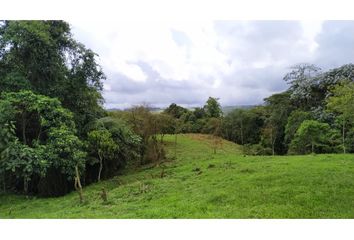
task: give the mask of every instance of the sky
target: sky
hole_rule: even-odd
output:
[[[272,94],[286,90],[288,86],[283,80],[283,76],[288,72],[290,67],[299,63],[313,63],[325,70],[337,67],[349,63],[354,63],[354,21],[187,21],[172,22],[166,21],[140,21],[131,22],[121,21],[70,21],[74,38],[84,44],[98,54],[97,60],[108,78],[104,82],[105,108],[128,108],[134,105],[145,104],[156,107],[167,107],[171,102],[187,107],[202,106],[210,96],[219,98],[220,103],[224,106],[261,104],[265,98]]]

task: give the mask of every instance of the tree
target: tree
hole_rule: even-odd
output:
[[[338,121],[340,120],[342,127],[342,143],[343,153],[346,153],[346,148],[345,144],[346,136],[346,126],[350,120],[353,124],[354,112],[354,82],[349,82],[347,81],[337,85],[331,91],[332,95],[327,100],[327,108],[329,111],[339,115]]]
[[[306,120],[302,122],[299,128],[296,132],[295,136],[291,143],[290,148],[290,152],[301,153],[307,153],[309,152],[314,153],[321,148],[328,146],[328,138],[330,127],[327,123],[322,123],[315,120]]]
[[[252,109],[236,109],[227,114],[223,121],[223,136],[227,139],[242,145],[247,144],[254,144],[260,141],[261,128],[263,127],[263,121],[262,116],[256,107]]]
[[[206,117],[206,113],[204,109],[205,108],[196,107],[193,112],[193,114],[196,118],[197,119],[201,119]]]
[[[1,154],[0,169],[2,169],[2,174],[6,174],[9,179],[15,177],[23,180],[23,191],[28,192],[30,186],[33,192],[38,192],[43,195],[51,196],[64,194],[68,191],[63,185],[60,181],[61,177],[66,182],[73,179],[75,175],[75,165],[84,170],[85,153],[82,150],[82,142],[75,135],[76,131],[71,112],[63,108],[58,100],[44,96],[35,94],[30,91],[21,91],[16,93],[3,93],[0,99],[0,125],[5,127],[0,132],[0,139],[2,139],[0,149]],[[10,187],[16,187],[11,185],[11,181],[9,181]],[[53,173],[56,177],[52,176]]]
[[[311,106],[312,90],[313,85],[315,85],[317,81],[316,77],[320,74],[320,68],[312,64],[303,63],[305,64],[298,64],[291,67],[291,72],[287,73],[283,78],[290,86],[289,91],[290,89],[292,100],[296,102],[299,106],[306,109]]]
[[[292,71],[287,74],[284,78],[290,85],[289,91],[291,92],[291,98],[294,105],[300,108],[305,111],[315,110],[319,113],[316,114],[323,114],[320,112],[324,112],[327,98],[330,94],[330,90],[336,85],[340,83],[345,80],[354,81],[354,64],[349,64],[324,72],[322,72],[320,68],[312,64],[299,64],[293,67],[292,66]]]
[[[176,119],[171,116],[171,115],[165,113],[161,113],[155,115],[157,127],[158,127],[158,132],[160,136],[160,142],[163,143],[163,138],[165,134],[173,134],[175,131],[176,123]]]
[[[204,107],[205,113],[206,111],[206,116],[210,118],[218,118],[222,116],[222,110],[219,102],[218,101],[219,99],[217,98],[209,97]]]
[[[168,114],[174,117],[175,118],[180,118],[184,113],[188,112],[188,109],[182,107],[174,103],[171,103],[169,107],[164,110],[164,113]]]
[[[291,101],[289,92],[283,92],[285,93],[274,94],[264,100],[266,104],[265,109],[266,118],[264,122],[264,126],[262,132],[262,142],[265,147],[271,147],[273,155],[276,153],[279,154],[283,154],[287,152],[286,146],[284,143],[284,132],[286,123],[289,115],[292,109]]]
[[[300,110],[296,110],[291,112],[288,118],[287,123],[285,127],[285,138],[284,140],[286,144],[290,144],[291,140],[293,139],[295,134],[297,130],[300,126],[303,121],[312,119],[311,118],[311,113],[302,111]]]
[[[119,147],[114,141],[111,134],[108,130],[104,129],[100,129],[102,130],[94,130],[88,133],[88,140],[90,149],[91,149],[97,154],[99,161],[99,167],[97,180],[100,181],[101,177],[101,173],[106,161],[109,161],[110,159],[114,159],[114,157],[119,148]]]
[[[105,173],[105,177],[109,177],[112,176],[127,165],[134,165],[140,159],[139,147],[140,149],[142,138],[135,133],[133,131],[124,120],[116,117],[106,117],[97,120],[92,130],[107,129],[111,134],[114,141],[119,147],[114,158],[112,162],[106,162],[107,167]]]
[[[84,126],[95,119],[104,115],[102,106],[103,99],[101,95],[102,85],[102,81],[105,77],[100,67],[95,60],[96,54],[82,44],[73,39],[70,30],[69,24],[63,21],[2,21],[0,24],[0,92],[9,92],[23,90],[31,90],[36,93],[59,99],[64,107],[67,108],[74,113],[73,117],[79,131],[80,135],[84,133]]]
[[[141,159],[140,164],[155,162],[159,163],[159,162],[165,158],[165,151],[163,145],[160,141],[157,140],[159,134],[161,130],[158,124],[158,114],[154,114],[150,112],[148,106],[136,106],[129,110],[127,117],[127,122],[131,125],[134,132],[142,138],[140,152]]]

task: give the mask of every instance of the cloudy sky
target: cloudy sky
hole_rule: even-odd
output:
[[[105,107],[110,108],[124,108],[134,105],[145,103],[158,107],[166,107],[172,102],[185,106],[200,106],[207,100],[208,96],[219,97],[222,105],[233,105],[256,104],[262,103],[262,99],[274,93],[285,90],[287,86],[282,78],[292,65],[299,63],[313,63],[325,69],[337,67],[347,63],[354,62],[354,21],[217,21],[195,22],[153,22],[149,21],[129,22],[119,22],[75,21],[71,23],[75,38],[96,52],[99,56],[98,60],[107,76],[104,86]]]

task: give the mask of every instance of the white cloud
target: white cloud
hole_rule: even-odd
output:
[[[194,105],[201,104],[210,96],[220,97],[223,104],[249,104],[260,103],[263,98],[276,91],[284,90],[287,85],[281,80],[288,67],[299,62],[316,62],[320,47],[316,37],[321,33],[321,39],[325,38],[326,33],[322,33],[322,21],[230,21],[214,22],[210,21],[196,22],[151,22],[147,21],[131,22],[107,22],[94,21],[90,22],[72,22],[74,37],[92,49],[100,55],[100,62],[108,78],[105,84],[104,93],[108,107],[115,106],[123,106],[140,103],[145,101],[157,105],[165,105],[172,102]]]

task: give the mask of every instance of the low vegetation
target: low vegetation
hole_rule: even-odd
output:
[[[76,193],[71,193],[65,196],[56,198],[44,198],[28,197],[24,195],[1,195],[0,218],[7,218],[354,218],[354,182],[352,178],[354,171],[354,156],[346,154],[328,154],[297,156],[244,156],[241,152],[241,147],[225,140],[215,155],[211,146],[211,138],[206,135],[178,135],[177,160],[172,160],[174,149],[174,135],[168,135],[164,138],[167,149],[168,161],[158,166],[146,166],[138,171],[128,171],[120,176],[88,186],[83,189],[84,202],[80,203]],[[106,192],[107,201],[102,198],[103,187]]]

